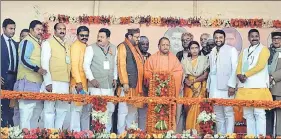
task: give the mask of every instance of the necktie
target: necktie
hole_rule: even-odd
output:
[[[8,40],[9,42],[10,56],[11,69],[9,70],[14,71],[14,58],[12,46],[11,41],[11,39]]]

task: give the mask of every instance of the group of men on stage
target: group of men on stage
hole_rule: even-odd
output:
[[[275,100],[280,100],[281,94],[281,31],[276,31],[271,33],[272,44],[269,48],[260,43],[260,35],[258,29],[251,29],[248,33],[249,46],[242,51],[239,56],[235,48],[225,43],[225,33],[222,29],[214,31],[213,36],[204,32],[200,38],[200,44],[193,40],[193,34],[186,32],[181,37],[183,50],[174,55],[170,51],[170,39],[165,37],[160,38],[158,45],[159,51],[152,55],[148,53],[149,45],[149,38],[140,35],[140,28],[129,29],[125,35],[125,40],[116,46],[110,42],[111,31],[106,28],[101,28],[98,33],[96,43],[89,45],[87,44],[90,32],[89,28],[85,26],[77,27],[77,40],[71,44],[65,41],[66,27],[63,23],[54,24],[54,35],[43,41],[41,39],[43,28],[42,22],[33,19],[28,28],[21,32],[19,44],[12,39],[15,33],[16,23],[11,19],[5,19],[2,26],[3,32],[1,39],[1,89],[36,93],[41,92],[67,94],[103,95],[114,96],[116,91],[117,96],[148,96],[149,82],[155,72],[169,72],[175,80],[175,97],[203,97],[248,100],[273,100],[272,94]],[[39,127],[60,129],[64,127],[76,131],[86,130],[90,128],[90,119],[91,105],[77,102],[29,100],[14,100],[1,99],[2,121],[1,126],[14,125],[29,129]],[[135,122],[138,123],[139,128],[145,130],[147,105],[131,104],[120,102],[118,108],[118,119],[117,126],[118,134],[122,133]],[[244,107],[243,116],[247,122],[247,133],[258,136],[259,134],[266,135],[266,121],[265,108]],[[232,106],[221,106],[215,105],[214,110],[216,117],[216,132],[224,134],[234,132],[234,112]],[[184,110],[179,104],[177,109],[176,124],[179,131],[190,128],[198,129],[197,123],[192,123],[198,116],[198,107],[184,106]],[[112,128],[112,115],[115,110],[115,105],[109,101],[107,106],[108,118],[108,123],[105,130],[110,132]],[[281,132],[280,109],[276,109],[276,117],[275,135],[280,136]],[[180,121],[183,112],[186,116]]]

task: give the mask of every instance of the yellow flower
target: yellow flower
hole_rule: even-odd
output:
[[[135,133],[134,135],[133,133],[131,136],[132,139],[135,139],[136,137]]]
[[[113,139],[117,138],[117,135],[115,133],[111,133],[110,136],[110,138],[114,138]]]
[[[157,135],[155,134],[151,135],[154,137],[152,138],[157,138]]]
[[[51,134],[58,133],[58,129],[51,128],[50,131],[51,129]]]
[[[118,138],[125,138],[127,134],[127,131],[123,132],[122,134],[120,134]]]
[[[152,137],[148,134],[146,134],[145,138],[150,139]]]
[[[256,137],[252,134],[248,135],[245,136],[246,139],[251,139]]]
[[[158,134],[158,136],[156,137],[160,138],[164,138],[163,134]]]

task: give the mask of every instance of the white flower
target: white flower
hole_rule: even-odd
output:
[[[211,115],[212,119],[212,121],[216,121],[216,116],[213,112]]]
[[[174,133],[174,131],[172,130],[168,130],[170,131],[167,131],[165,138],[171,138]]]

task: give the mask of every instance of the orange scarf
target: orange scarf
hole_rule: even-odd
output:
[[[135,59],[137,65],[138,75],[138,80],[136,88],[136,92],[137,94],[141,94],[142,96],[143,90],[142,88],[143,84],[144,68],[144,59],[141,52],[137,46],[133,46],[130,41],[129,41],[126,37],[125,42],[129,47]]]

